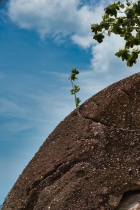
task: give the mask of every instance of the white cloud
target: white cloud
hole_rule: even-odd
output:
[[[93,41],[91,37],[92,36],[86,36],[72,35],[71,38],[75,43],[81,47],[86,49],[86,48],[90,47],[93,43]]]
[[[121,75],[122,75],[124,71],[124,77],[126,77],[126,75],[130,75],[134,73],[139,72],[138,68],[140,60],[140,58],[139,57],[136,66],[134,63],[133,67],[127,67],[126,62],[127,61],[122,61],[122,59],[115,56],[115,53],[119,51],[119,48],[124,48],[125,44],[125,42],[122,37],[121,39],[119,36],[112,34],[110,37],[106,36],[101,44],[99,44],[92,46],[92,51],[91,68],[96,72],[101,73],[112,72],[112,76],[113,74],[115,75],[118,71],[118,75],[119,77],[119,72],[121,69]],[[122,70],[123,68],[123,72]]]
[[[132,68],[127,68],[125,62],[122,63],[121,59],[113,55],[117,52],[119,48],[124,46],[124,42],[122,38],[113,34],[109,37],[106,36],[103,43],[99,44],[94,40],[92,38],[92,33],[90,27],[92,23],[98,23],[101,19],[104,9],[109,3],[114,2],[111,0],[105,1],[103,0],[95,4],[96,1],[92,0],[88,2],[84,1],[83,5],[81,0],[52,0],[10,0],[8,6],[8,14],[12,21],[19,25],[20,27],[28,29],[34,29],[39,33],[42,38],[46,36],[50,36],[54,38],[54,40],[63,43],[62,39],[68,35],[72,41],[79,46],[85,49],[91,47],[92,57],[89,70],[100,73],[104,73],[109,72],[106,74],[111,76],[110,77],[122,67],[127,71],[132,73],[137,72],[136,67]],[[82,80],[88,82],[87,85],[91,84],[91,79],[87,80]],[[96,85],[98,87],[102,84],[97,82]],[[84,84],[86,88],[90,91],[90,86],[88,87]],[[99,75],[103,77],[106,75]],[[112,71],[114,73],[109,73]],[[95,88],[95,81],[94,84]]]
[[[91,67],[94,68],[95,71],[100,72],[104,72],[109,70],[111,65],[112,61],[114,61],[118,59],[114,54],[122,47],[123,49],[124,44],[124,40],[117,36],[113,34],[109,37],[105,37],[103,42],[92,47],[92,52],[93,58],[91,60]]]
[[[21,28],[30,29],[36,30],[40,35],[43,38],[48,35],[54,38],[59,37],[64,37],[68,35],[76,44],[80,45],[85,48],[92,44],[92,39],[90,27],[93,22],[98,22],[101,18],[103,11],[104,6],[100,4],[97,8],[92,2],[92,5],[84,5],[78,8],[81,2],[80,0],[70,0],[72,1],[64,0],[27,0],[10,0],[8,6],[8,14],[11,20],[21,27]]]
[[[90,1],[90,4],[85,3],[79,7],[82,1],[80,0],[52,0],[10,0],[8,6],[8,14],[12,21],[19,25],[21,27],[27,29],[34,29],[39,33],[42,38],[46,36],[50,36],[57,40],[69,36],[74,43],[81,47],[85,48],[91,47],[92,58],[89,73],[86,69],[86,75],[82,72],[79,77],[80,81],[80,85],[82,90],[87,97],[89,97],[114,81],[113,76],[114,72],[119,72],[122,66],[126,76],[126,70],[129,74],[139,71],[132,69],[131,70],[126,67],[125,62],[122,63],[121,59],[114,56],[115,52],[124,45],[124,41],[118,36],[112,35],[109,37],[106,36],[103,43],[99,44],[94,40],[92,38],[92,34],[89,26],[93,23],[98,23],[101,19],[105,6],[112,2],[111,0],[105,1],[101,1],[96,4],[92,2],[96,1]],[[50,94],[46,98],[46,93],[40,93],[35,96],[31,94],[27,97],[34,101],[35,106],[40,106],[40,112],[37,112],[36,117],[33,117],[31,113],[33,110],[26,109],[26,113],[18,107],[14,110],[19,110],[19,113],[26,118],[32,119],[36,121],[43,120],[47,120],[51,112],[51,119],[56,119],[52,117],[52,115],[56,116],[55,113],[64,113],[64,117],[70,110],[69,102],[61,103],[59,97],[60,91],[58,95],[58,90],[55,96],[55,100],[58,105],[53,104]],[[69,92],[61,94],[61,99],[63,96],[70,101],[72,97],[67,98],[66,96]],[[9,102],[10,106],[6,108],[10,110],[15,104],[10,104]],[[95,73],[100,73],[96,76],[101,78],[95,78]],[[81,95],[83,102],[86,98]],[[5,107],[9,105],[7,103]],[[110,80],[107,79],[109,76]],[[67,110],[64,109],[67,107]],[[60,73],[59,76],[60,79]]]
[[[124,42],[122,38],[114,35],[105,38],[103,43],[99,44],[92,38],[93,34],[90,28],[92,23],[96,23],[100,22],[104,9],[109,3],[113,2],[112,0],[102,1],[95,3],[96,1],[83,2],[82,0],[52,0],[10,0],[8,4],[8,14],[12,21],[18,25],[22,28],[36,30],[39,34],[42,39],[48,36],[52,37],[57,42],[63,44],[65,37],[69,37],[72,41],[72,42],[85,49],[92,47],[92,56],[90,68],[91,69],[97,72],[104,72],[109,71],[113,62],[117,62],[117,66],[120,61],[121,60],[114,56],[115,53],[119,48],[124,46]]]

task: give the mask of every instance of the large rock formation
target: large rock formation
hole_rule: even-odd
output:
[[[140,73],[137,73],[108,87],[95,95],[82,104],[79,110],[80,114],[79,116],[75,110],[60,123],[49,136],[29,163],[5,199],[2,210],[92,210],[121,210],[132,209],[136,209],[140,200]]]

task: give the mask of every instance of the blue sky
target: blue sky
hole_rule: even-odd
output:
[[[76,0],[27,0],[9,0],[0,4],[0,203],[3,203],[4,199],[11,188],[24,168],[37,151],[47,137],[61,120],[65,117],[75,108],[74,97],[70,94],[71,84],[68,79],[71,69],[75,67],[79,70],[78,80],[76,84],[82,87],[78,95],[82,102],[109,85],[134,73],[139,72],[140,59],[137,64],[130,68],[126,67],[126,64],[114,55],[117,50],[124,45],[123,40],[116,36],[107,37],[102,44],[96,43],[92,38],[93,35],[90,29],[91,23],[98,23],[101,19],[104,7],[114,1]]]

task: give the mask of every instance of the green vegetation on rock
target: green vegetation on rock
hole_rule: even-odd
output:
[[[124,49],[120,48],[118,52],[114,53],[117,57],[121,57],[123,62],[124,60],[127,62],[127,66],[130,67],[137,62],[138,56],[140,52],[139,48],[138,47],[140,44],[140,0],[136,1],[138,2],[133,2],[129,0],[126,0],[126,4],[121,3],[120,1],[114,2],[113,3],[108,5],[104,10],[105,12],[102,16],[102,20],[99,25],[94,23],[91,25],[91,29],[94,34],[93,39],[95,39],[98,43],[102,43],[105,37],[105,35],[109,36],[113,33],[120,36],[121,37],[125,40],[125,44]],[[73,84],[73,81],[77,79],[76,75],[80,73],[75,69],[77,68],[73,68],[71,71],[71,75],[69,78],[71,81],[72,85],[72,89],[70,90],[71,94],[74,94],[75,98],[76,109],[78,110],[80,102],[81,102],[79,98],[76,97],[76,93],[80,90],[80,87]]]
[[[71,71],[71,76],[70,74],[69,80],[71,80],[72,87],[71,91],[70,89],[71,94],[75,96],[75,101],[76,109],[80,108],[79,107],[79,105],[81,101],[80,100],[76,95],[77,92],[79,92],[80,88],[79,86],[73,84],[73,80],[74,82],[77,78],[76,75],[80,73],[75,69],[77,68],[73,68]]]

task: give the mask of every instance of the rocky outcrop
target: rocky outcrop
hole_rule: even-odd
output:
[[[137,73],[106,88],[89,99],[82,104],[79,109],[80,115],[75,110],[60,123],[48,137],[33,158],[26,167],[5,199],[2,210],[92,210],[121,210],[130,209],[138,206],[140,190],[140,73]],[[132,200],[129,198],[135,195]]]

